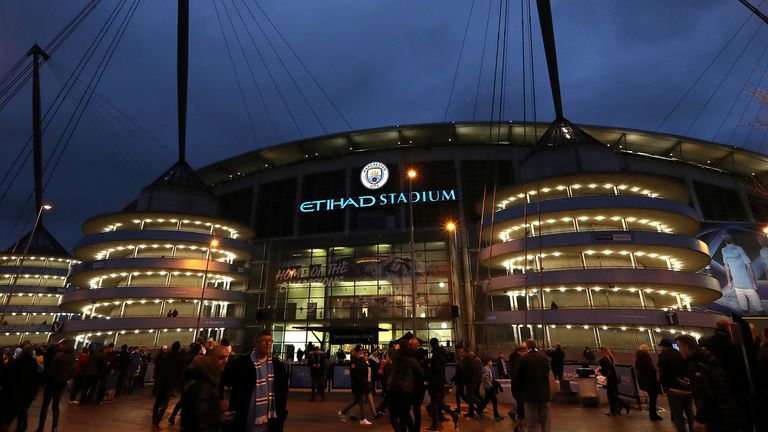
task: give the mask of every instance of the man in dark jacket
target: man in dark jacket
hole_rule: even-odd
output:
[[[729,432],[746,431],[739,426],[742,419],[739,417],[741,413],[735,399],[731,393],[724,374],[718,359],[707,351],[701,349],[695,339],[690,335],[683,334],[675,338],[681,353],[685,359],[689,370],[690,386],[697,410],[693,426],[693,431],[719,432]]]
[[[693,428],[693,419],[692,398],[689,385],[688,370],[685,360],[678,350],[673,348],[672,342],[665,338],[660,341],[659,345],[662,351],[658,357],[659,379],[661,385],[667,395],[671,417],[677,432],[687,432]]]
[[[188,382],[183,393],[181,415],[181,428],[186,432],[217,432],[221,430],[222,408],[221,404],[222,398],[222,393],[220,388],[221,374],[225,367],[229,356],[226,347],[218,345],[210,349],[205,356],[199,355],[194,358],[187,369]]]
[[[38,431],[43,432],[47,416],[48,408],[52,403],[52,429],[56,431],[59,418],[59,407],[61,396],[66,388],[67,382],[74,374],[75,359],[74,350],[66,339],[60,343],[56,349],[56,353],[50,362],[47,369],[44,371],[45,391],[40,413]]]
[[[311,397],[310,401],[315,401],[315,397],[316,391],[320,396],[322,402],[324,399],[326,369],[326,361],[324,353],[320,350],[319,346],[315,348],[308,356],[307,363],[310,368],[310,373],[312,382],[311,393]]]
[[[510,354],[509,361],[509,369],[511,389],[511,393],[515,401],[515,410],[508,413],[510,419],[514,422],[521,424],[524,424],[525,413],[524,410],[524,403],[522,399],[522,396],[515,386],[515,375],[521,359],[527,352],[527,347],[524,345],[516,345],[514,351]],[[516,432],[521,428],[516,425],[515,428],[515,432]]]
[[[156,364],[156,379],[154,384],[156,397],[153,408],[153,427],[159,430],[159,425],[165,414],[171,395],[178,387],[184,372],[184,363],[180,349],[180,341],[175,341],[172,345],[171,351],[158,358]]]
[[[352,351],[349,367],[350,368],[351,392],[354,398],[347,406],[338,412],[339,416],[344,417],[348,411],[356,405],[360,406],[359,407],[358,415],[355,419],[359,419],[361,425],[367,425],[372,424],[365,418],[365,409],[366,395],[370,390],[368,387],[368,365],[364,358],[364,354],[362,345],[356,345]]]
[[[464,357],[461,365],[465,386],[464,399],[468,406],[468,413],[464,416],[468,418],[473,418],[477,417],[476,409],[479,402],[480,402],[479,391],[482,379],[482,363],[474,352],[468,351]]]
[[[648,394],[648,404],[649,416],[652,421],[659,421],[663,418],[657,414],[657,400],[659,392],[659,384],[656,369],[650,356],[648,344],[641,344],[636,354],[635,367],[639,388]]]
[[[536,350],[536,342],[530,339],[525,342],[529,352],[519,360],[514,376],[513,390],[520,395],[524,403],[526,429],[534,432],[540,423],[542,432],[547,432],[551,431],[550,410],[551,393],[549,382],[550,367],[546,356]]]
[[[432,348],[432,355],[426,375],[430,397],[430,413],[432,417],[432,425],[428,430],[436,431],[440,429],[440,420],[443,413],[447,413],[452,417],[454,424],[454,429],[458,429],[458,414],[454,413],[444,401],[445,393],[445,372],[447,361],[447,355],[444,349],[439,346],[439,342],[437,338],[433,338],[429,341]]]
[[[238,356],[231,362],[225,370],[223,378],[224,387],[232,387],[229,403],[229,411],[235,412],[233,422],[225,429],[233,431],[257,431],[282,432],[287,416],[288,375],[284,363],[272,354],[273,338],[271,332],[264,330],[256,336],[253,349],[250,353]],[[252,404],[256,398],[263,402]]]
[[[561,344],[557,343],[555,349],[546,354],[551,357],[551,368],[553,373],[556,380],[561,381],[563,380],[564,363],[566,352],[561,348]]]
[[[390,421],[395,432],[402,432],[414,430],[414,420],[411,415],[412,402],[416,396],[417,388],[416,381],[424,375],[417,358],[415,349],[409,343],[397,344],[388,351],[388,359],[392,362],[387,383],[387,392]]]
[[[750,395],[750,383],[744,356],[740,347],[733,343],[730,332],[730,322],[726,320],[721,320],[716,323],[716,329],[713,335],[700,340],[700,346],[708,351],[718,359],[724,373],[728,387],[737,404],[737,408],[740,412],[739,417],[744,420],[742,424],[743,429],[751,426]]]
[[[3,372],[0,384],[0,412],[2,412],[2,424],[0,424],[0,430],[6,430],[15,417],[17,420],[16,431],[26,431],[28,423],[28,409],[36,396],[41,382],[41,376],[32,346],[27,340],[22,347],[20,354],[9,362]]]

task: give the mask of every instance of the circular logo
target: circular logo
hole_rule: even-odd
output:
[[[388,168],[383,163],[377,162],[372,162],[363,167],[360,176],[361,182],[367,189],[375,190],[380,188],[385,185],[389,177]]]

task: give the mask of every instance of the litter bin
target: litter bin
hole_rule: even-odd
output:
[[[599,398],[596,383],[596,375],[594,369],[582,367],[576,370],[576,373],[578,378],[579,392],[579,400],[584,407],[597,407],[599,404]]]

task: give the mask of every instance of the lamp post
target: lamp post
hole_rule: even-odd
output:
[[[415,252],[414,229],[413,200],[412,201],[413,181],[417,176],[417,171],[413,169],[409,169],[407,173],[409,184],[409,194],[408,198],[409,204],[410,239],[411,271],[412,306],[413,310],[413,333],[416,337],[417,325],[417,318],[416,301],[417,297],[416,292],[416,280],[415,273],[416,269]]]
[[[451,316],[453,328],[453,346],[456,347],[456,341],[460,339],[458,334],[459,330],[459,323],[457,314],[454,314],[454,308],[458,306],[459,303],[456,297],[456,280],[454,267],[455,265],[454,256],[458,251],[457,232],[456,234],[457,226],[455,222],[450,221],[446,223],[445,228],[450,234],[449,255],[449,293],[452,303]]]
[[[200,300],[198,307],[198,312],[196,326],[195,336],[193,342],[199,337],[200,333],[200,323],[203,307],[205,291],[207,284],[208,270],[210,262],[213,249],[219,246],[219,241],[216,239],[212,239],[210,243],[208,249],[206,253],[206,263],[202,285]]]
[[[34,238],[36,231],[39,226],[41,218],[43,212],[51,210],[54,207],[49,203],[42,203],[39,207],[33,227],[19,261],[16,273],[9,286],[9,291],[6,298],[0,318],[0,324],[5,321],[5,317],[13,292],[13,287],[17,282],[21,272],[25,260],[29,251],[29,249]]]

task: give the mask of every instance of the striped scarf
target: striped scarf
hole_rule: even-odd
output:
[[[274,382],[274,373],[272,357],[268,356],[266,361],[262,362],[258,359],[256,352],[252,352],[251,357],[256,373],[256,382],[251,399],[251,408],[249,412],[248,424],[255,430],[261,430],[267,423],[269,419],[277,418],[275,407]]]

